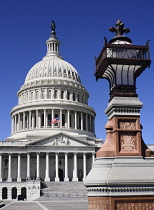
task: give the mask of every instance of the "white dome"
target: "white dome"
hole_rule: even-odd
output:
[[[25,84],[31,82],[38,80],[49,79],[54,79],[58,78],[68,80],[66,79],[73,80],[74,80],[80,83],[81,83],[79,75],[75,68],[72,65],[65,61],[59,56],[55,55],[56,56],[50,55],[52,56],[47,56],[43,58],[43,60],[35,64],[30,70],[27,75],[25,80]]]

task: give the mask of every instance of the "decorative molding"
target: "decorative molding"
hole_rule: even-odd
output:
[[[131,194],[133,195],[138,194],[136,195],[141,194],[149,194],[149,195],[154,193],[154,187],[145,187],[147,186],[139,187],[99,187],[95,186],[97,187],[87,187],[88,195],[89,196],[93,196],[110,195],[111,197],[112,193],[114,195],[123,195],[124,193],[127,194],[131,195]]]
[[[120,135],[120,142],[121,150],[124,151],[135,151],[136,149],[136,145],[135,147],[136,143],[135,145],[136,141],[136,136],[130,135]]]
[[[120,121],[119,124],[120,129],[136,129],[136,123],[134,122],[126,122]]]
[[[148,210],[153,210],[154,208],[154,202],[146,200],[147,201],[142,200],[144,201],[135,201],[137,202],[133,201],[135,202],[131,201],[124,201],[122,202],[120,201],[116,203],[116,210],[131,210],[129,209],[134,210],[138,209],[141,210],[141,209]]]

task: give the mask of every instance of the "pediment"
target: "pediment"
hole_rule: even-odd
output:
[[[27,145],[31,146],[29,145],[40,146],[61,146],[59,147],[68,146],[66,147],[73,146],[94,146],[94,145],[86,141],[75,138],[74,137],[63,133],[61,133],[54,135],[37,141],[36,141],[29,144]]]

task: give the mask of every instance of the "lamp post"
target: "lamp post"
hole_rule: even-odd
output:
[[[154,180],[150,178],[154,170],[153,157],[153,153],[144,143],[142,136],[142,127],[140,124],[140,111],[143,105],[140,101],[136,92],[136,79],[146,68],[150,66],[149,41],[143,46],[133,45],[131,39],[130,39],[122,34],[127,33],[131,30],[124,27],[124,23],[120,20],[117,20],[116,27],[112,27],[108,30],[115,33],[116,36],[108,42],[105,37],[105,44],[99,56],[96,60],[96,69],[95,74],[96,80],[101,79],[106,79],[109,81],[110,89],[110,99],[105,112],[108,118],[108,121],[105,127],[106,131],[106,141],[97,152],[95,161],[91,170],[87,176],[84,182],[86,186],[88,193],[89,210],[100,209],[107,209],[111,210],[120,209],[128,209],[133,205],[135,210],[135,208],[141,209],[147,203],[146,209],[151,208],[154,197]]]

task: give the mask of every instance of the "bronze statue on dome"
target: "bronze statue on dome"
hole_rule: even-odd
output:
[[[54,20],[52,20],[51,25],[51,31],[52,29],[51,34],[52,37],[56,38],[56,31],[55,33],[56,26]]]

